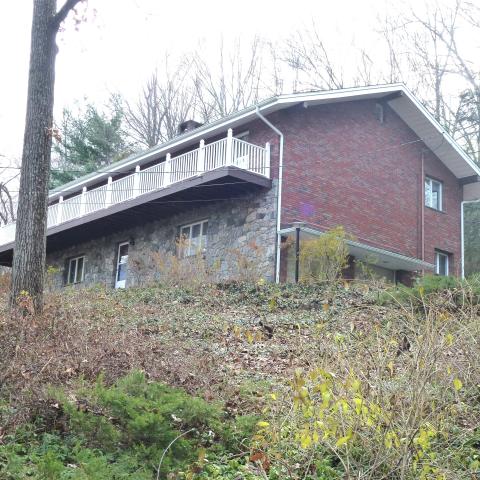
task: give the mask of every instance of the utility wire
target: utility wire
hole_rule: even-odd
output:
[[[438,134],[427,137],[425,137],[410,141],[401,143],[397,145],[393,145],[386,147],[365,152],[355,153],[350,153],[342,155],[336,155],[335,158],[340,159],[351,157],[354,155],[358,158],[376,154],[382,152],[386,152],[396,150],[404,147],[410,145],[425,141],[428,138],[437,138]],[[140,174],[147,175],[178,174],[194,174],[207,173],[203,170],[196,170],[192,169],[190,170],[154,172],[144,170],[140,170]],[[130,169],[128,170],[112,170],[108,171],[98,170],[93,171],[85,175],[89,175],[94,173],[103,174],[122,174],[126,175],[136,173],[134,169]],[[86,173],[82,170],[70,170],[52,169],[51,171],[63,173]],[[55,194],[59,195],[63,193],[72,193],[70,188],[67,190],[60,190],[55,192]],[[438,146],[431,149],[434,152],[446,141],[442,135],[441,143]],[[21,169],[21,167],[15,167],[11,166],[1,167],[0,168],[13,169]],[[78,186],[80,189],[82,177],[75,179],[79,184]],[[216,170],[220,170],[229,168],[229,166],[223,166],[215,169]],[[19,193],[19,191],[10,191],[13,193]],[[129,191],[133,189],[125,189]],[[164,162],[157,164],[160,165]],[[121,178],[116,181],[123,179]]]
[[[378,149],[365,152],[358,152],[341,155],[336,155],[337,160],[338,159],[346,158],[354,155],[358,157],[369,155],[381,152],[394,150],[406,146],[425,141],[426,139],[437,138],[439,134],[435,134],[427,137],[419,138],[418,139]],[[95,173],[102,174],[122,174],[135,173],[135,169],[131,168],[126,170],[94,170],[90,172],[85,172],[84,170],[66,169],[56,169],[54,168],[49,170],[52,172],[65,173],[81,173],[88,175]],[[140,173],[176,173],[179,171],[149,172],[144,170],[140,170]],[[11,166],[0,166],[1,168],[17,170],[21,170],[21,167]],[[205,172],[198,170],[185,170],[188,171],[198,173]],[[172,159],[179,158],[177,157],[172,157]],[[162,162],[157,165],[160,165],[165,162]],[[81,180],[81,178],[75,180]],[[227,168],[228,166],[223,167]]]

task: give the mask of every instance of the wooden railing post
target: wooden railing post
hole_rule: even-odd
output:
[[[82,190],[82,193],[80,197],[80,203],[79,216],[81,216],[85,214],[86,204],[85,205],[86,199],[86,194],[87,188],[85,185]]]
[[[231,128],[229,128],[227,133],[226,150],[226,158],[225,165],[230,165],[233,163],[232,158],[232,150],[233,136],[233,132]]]
[[[271,143],[267,142],[265,148],[265,162],[264,175],[270,178],[270,144]]]
[[[58,225],[59,224],[62,222],[63,206],[63,196],[60,196],[59,199],[59,204],[57,214],[56,224]]]
[[[138,164],[135,169],[134,179],[133,186],[133,197],[137,197],[139,195],[140,191],[140,167]]]
[[[109,176],[107,182],[107,186],[105,198],[105,203],[104,207],[107,208],[110,206],[111,206],[112,198],[112,178],[113,177]]]
[[[164,184],[165,186],[170,184],[171,183],[172,173],[171,158],[171,154],[167,152],[166,159],[164,170]]]
[[[198,155],[198,159],[197,170],[196,174],[198,175],[202,174],[205,170],[205,151],[204,147],[205,143],[203,139],[200,142],[199,150]]]

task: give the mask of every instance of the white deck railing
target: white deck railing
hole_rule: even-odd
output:
[[[64,200],[62,195],[57,203],[48,207],[47,227],[52,227],[132,199],[150,192],[168,187],[178,182],[201,175],[207,172],[230,166],[234,166],[270,178],[270,150],[268,142],[264,148],[233,137],[230,129],[226,138],[205,145],[203,139],[200,143],[200,147],[176,157],[172,157],[168,153],[165,161],[142,170],[138,165],[134,173],[113,182],[110,176],[106,185],[89,190],[84,186],[82,193]],[[0,245],[6,244],[15,240],[15,223],[11,223],[0,228]]]

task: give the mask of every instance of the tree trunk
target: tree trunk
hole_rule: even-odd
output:
[[[13,306],[22,292],[26,292],[32,297],[35,311],[40,312],[43,306],[43,296],[46,248],[46,228],[48,189],[51,153],[54,95],[55,63],[57,49],[55,39],[58,28],[53,22],[56,12],[56,0],[34,0],[27,106],[17,218],[13,263],[11,302]]]

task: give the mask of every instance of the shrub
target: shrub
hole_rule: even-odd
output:
[[[480,413],[477,402],[480,373],[477,340],[480,330],[478,305],[466,302],[457,318],[452,312],[454,302],[446,303],[444,294],[431,294],[421,311],[404,309],[393,317],[386,310],[384,322],[373,325],[369,330],[357,332],[353,326],[350,332],[323,331],[320,342],[312,341],[310,365],[316,365],[308,370],[297,369],[287,388],[274,393],[267,413],[255,437],[256,447],[263,452],[277,468],[287,464],[296,479],[315,474],[315,461],[326,460],[340,478],[375,479],[379,478],[437,480],[454,478],[467,480],[478,468],[478,457],[470,447],[478,436]],[[315,349],[321,350],[321,355],[315,356]]]
[[[300,279],[304,282],[334,282],[338,279],[348,263],[348,255],[347,234],[342,226],[331,229],[315,239],[301,241],[300,250]]]
[[[466,303],[478,303],[480,300],[480,276],[472,276],[467,279],[461,279],[457,277],[449,276],[426,275],[417,279],[416,283],[411,287],[407,287],[403,285],[398,285],[386,290],[379,295],[378,302],[382,305],[393,302],[412,304],[422,307],[424,300],[436,295],[440,294],[450,299],[457,305],[462,305]]]
[[[31,468],[40,478],[57,479],[65,471],[70,471],[68,478],[102,479],[113,478],[151,478],[165,452],[162,464],[162,474],[179,470],[196,460],[199,447],[209,447],[215,438],[232,436],[222,424],[223,414],[219,406],[156,382],[148,382],[142,372],[133,372],[108,388],[100,377],[94,387],[82,387],[70,396],[58,390],[51,390],[51,404],[57,416],[48,426],[44,419],[38,416],[35,428],[20,430],[10,440],[8,448],[0,447],[0,464],[12,478],[20,478]],[[35,432],[44,431],[39,435]]]

